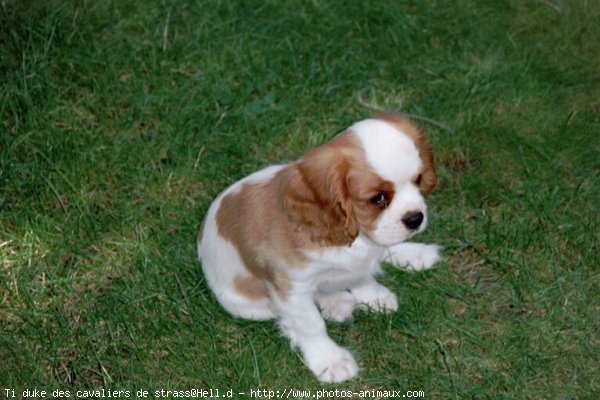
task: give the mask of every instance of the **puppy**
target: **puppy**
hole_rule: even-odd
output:
[[[438,246],[404,242],[427,226],[427,206],[423,198],[434,190],[437,180],[432,151],[423,133],[404,117],[393,114],[379,114],[353,125],[330,141],[308,152],[303,158],[288,164],[269,166],[235,183],[218,196],[209,209],[198,235],[198,250],[206,280],[222,306],[234,316],[256,320],[277,319],[282,332],[301,352],[306,365],[321,382],[340,382],[355,377],[359,369],[351,353],[334,342],[327,334],[324,319],[342,321],[350,318],[354,309],[360,307],[387,312],[395,311],[399,306],[395,294],[377,282],[374,277],[381,272],[380,263],[386,262],[413,270],[429,269],[440,259]]]

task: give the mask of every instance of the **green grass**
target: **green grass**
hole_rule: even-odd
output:
[[[600,7],[595,1],[305,1],[68,1],[3,0],[0,9],[0,388],[71,390],[95,388],[138,390],[216,388],[223,390],[280,389],[424,390],[426,398],[591,399],[600,396],[600,287],[598,234],[600,101]],[[205,285],[195,251],[195,233],[210,202],[226,185],[267,164],[295,158],[376,109],[402,110],[438,120],[453,128],[453,134],[424,123],[435,149],[441,177],[440,189],[429,198],[431,224],[421,240],[445,245],[445,261],[435,270],[413,275],[389,268],[383,281],[399,295],[400,311],[388,316],[359,312],[353,324],[328,324],[331,337],[354,350],[363,369],[358,378],[342,385],[319,385],[272,324],[233,320],[220,308]]]

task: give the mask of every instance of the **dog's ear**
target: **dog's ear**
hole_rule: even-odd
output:
[[[434,161],[433,152],[431,147],[425,136],[422,133],[417,144],[424,168],[422,172],[422,177],[419,189],[424,196],[431,194],[436,188],[438,181],[437,173]]]
[[[305,157],[293,166],[289,177],[282,193],[283,206],[290,219],[299,229],[307,231],[312,240],[322,245],[333,246],[350,245],[358,235],[358,229],[349,197],[346,177],[355,155],[356,151],[348,134],[342,134],[333,140],[307,153]]]

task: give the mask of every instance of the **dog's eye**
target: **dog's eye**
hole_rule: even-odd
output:
[[[379,192],[369,200],[370,203],[380,208],[380,209],[384,209],[388,207],[389,205],[389,196],[387,192],[383,191]]]
[[[414,179],[414,183],[418,186],[420,186],[422,182],[422,174],[419,174],[415,180]]]

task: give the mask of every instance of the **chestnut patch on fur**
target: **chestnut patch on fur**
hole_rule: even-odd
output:
[[[262,300],[268,296],[267,292],[264,286],[260,280],[252,276],[241,276],[239,275],[234,278],[234,285],[235,289],[238,293],[251,300]]]
[[[351,132],[344,132],[329,142],[312,150],[301,160],[290,167],[290,178],[283,192],[284,199],[283,204],[285,212],[298,229],[308,235],[311,241],[320,246],[341,246],[350,245],[358,235],[358,227],[354,218],[351,200],[346,181],[350,170],[360,157],[360,146]]]
[[[392,203],[395,192],[395,186],[393,183],[383,179],[371,170],[363,168],[358,167],[351,169],[346,179],[348,187],[348,192],[352,200],[352,207],[354,218],[362,231],[368,234],[375,229],[378,218],[385,209]],[[385,193],[386,205],[374,204],[373,202],[381,193]]]
[[[305,260],[299,249],[307,247],[305,242],[294,231],[284,213],[275,211],[280,208],[279,194],[282,181],[288,181],[285,168],[268,181],[258,184],[243,184],[240,190],[224,195],[216,215],[216,221],[219,235],[234,245],[245,267],[252,276],[270,284],[278,295],[284,298],[291,287],[291,283],[287,277],[286,269],[302,266]]]

